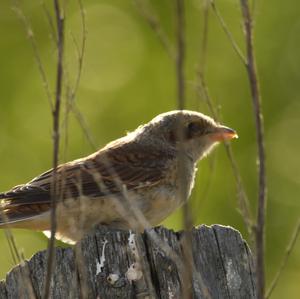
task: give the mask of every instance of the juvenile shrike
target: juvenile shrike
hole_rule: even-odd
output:
[[[229,140],[237,136],[235,131],[217,123],[211,118],[200,113],[186,110],[180,110],[160,114],[148,123],[139,127],[134,131],[121,138],[111,142],[98,151],[86,157],[63,164],[58,166],[56,174],[56,217],[57,225],[56,238],[70,243],[77,241],[94,226],[98,224],[118,228],[144,230],[146,222],[151,226],[157,225],[187,200],[193,187],[197,161],[206,156],[218,141]],[[17,186],[9,191],[0,194],[0,227],[24,228],[48,232],[51,228],[51,209],[53,178],[52,168],[26,184]],[[144,222],[134,221],[137,215],[142,215]]]

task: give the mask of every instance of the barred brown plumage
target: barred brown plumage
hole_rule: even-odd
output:
[[[134,210],[142,213],[149,225],[157,225],[184,202],[187,198],[180,198],[179,176],[184,175],[188,198],[193,184],[196,162],[209,152],[216,142],[238,136],[233,130],[215,123],[211,118],[196,112],[183,110],[173,111],[159,115],[147,124],[139,127],[134,131],[125,136],[110,143],[98,151],[84,158],[63,164],[58,167],[56,175],[58,192],[57,205],[57,237],[66,240],[78,240],[90,229],[98,223],[120,228],[128,228],[143,229],[144,225],[134,220],[135,215]],[[51,187],[53,180],[53,171],[49,170],[26,184],[15,187],[7,192],[0,194],[1,203],[0,210],[0,226],[4,226],[8,223],[12,227],[27,228],[46,231],[50,229]],[[178,163],[179,159],[183,159],[184,169],[179,171]]]

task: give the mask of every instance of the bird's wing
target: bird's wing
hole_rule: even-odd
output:
[[[152,150],[148,148],[141,148],[137,146],[128,145],[124,145],[107,150],[103,150],[86,158],[78,160],[61,165],[57,168],[56,176],[58,200],[70,198],[78,198],[82,196],[99,198],[108,194],[113,194],[117,195],[121,193],[125,186],[127,190],[150,187],[159,183],[163,180],[169,167],[169,162],[174,156],[163,151]],[[53,170],[49,170],[26,184],[18,186],[7,192],[0,195],[1,207],[10,220],[16,215],[22,215],[27,217],[32,214],[35,215],[50,209],[51,199],[51,187],[53,184]]]

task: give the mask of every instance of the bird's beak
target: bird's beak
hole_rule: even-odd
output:
[[[210,133],[208,135],[211,140],[216,142],[230,140],[234,138],[238,138],[236,131],[228,127],[224,126],[218,126]]]

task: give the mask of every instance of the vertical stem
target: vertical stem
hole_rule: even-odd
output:
[[[299,216],[298,222],[293,233],[288,245],[287,245],[284,256],[277,272],[267,292],[265,297],[266,299],[270,297],[277,284],[282,273],[287,264],[288,260],[289,257],[296,243],[297,239],[300,234],[300,218]]]
[[[200,73],[204,74],[205,73],[206,59],[207,50],[208,40],[208,27],[209,21],[209,8],[207,0],[206,0],[202,3],[204,4],[203,11],[203,37],[201,42],[200,61]]]
[[[187,200],[188,194],[186,178],[188,174],[185,165],[183,157],[182,137],[182,130],[183,122],[182,120],[178,127],[178,134],[180,139],[180,144],[178,156],[179,189],[180,198],[184,201],[183,210],[183,216],[184,226],[186,233],[181,242],[182,249],[183,251],[184,267],[182,274],[182,292],[183,298],[192,298],[192,268],[193,260],[191,248],[192,237],[191,232],[193,223],[192,221],[192,217]],[[177,41],[176,66],[177,88],[177,102],[179,110],[183,110],[185,106],[185,82],[184,73],[185,51],[185,29],[184,6],[184,0],[176,0],[176,9]]]
[[[63,75],[63,61],[64,39],[64,17],[63,13],[60,8],[59,0],[54,0],[54,7],[56,19],[57,33],[57,60],[56,81],[56,85],[55,100],[54,107],[52,111],[53,123],[53,178],[51,192],[51,236],[49,240],[48,246],[48,250],[47,271],[45,289],[44,294],[44,298],[49,298],[50,294],[50,288],[52,277],[52,273],[55,259],[54,252],[55,235],[57,223],[56,220],[56,203],[59,198],[59,190],[57,182],[57,169],[59,158],[59,151],[60,131],[59,127],[60,119],[60,110],[62,93]]]
[[[249,7],[249,3],[248,0],[241,0],[241,5],[244,23],[245,31],[247,58],[247,71],[249,79],[254,111],[256,128],[256,135],[258,151],[258,155],[259,187],[258,194],[257,217],[255,236],[256,242],[256,257],[257,297],[260,299],[264,298],[265,288],[265,275],[264,246],[265,240],[264,236],[265,224],[266,196],[266,184],[265,161],[264,135],[263,122],[263,118],[261,106],[261,97],[259,88],[259,84],[257,76],[256,65],[253,46],[253,36],[252,19]]]
[[[184,10],[184,0],[176,0],[177,27],[177,44],[176,67],[177,82],[178,94],[178,109],[182,110],[183,108],[184,110],[185,102],[185,89],[184,70],[185,50],[185,46],[184,35],[185,31]]]

